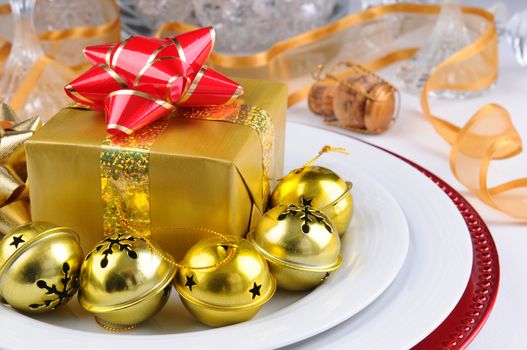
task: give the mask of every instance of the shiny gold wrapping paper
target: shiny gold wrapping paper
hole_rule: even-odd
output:
[[[157,138],[150,149],[150,218],[153,238],[177,259],[181,258],[191,245],[203,236],[198,231],[184,228],[206,228],[225,234],[243,236],[264,212],[262,193],[263,176],[262,157],[263,152],[261,143],[256,133],[249,127],[222,121],[197,120],[172,118],[164,131]],[[100,164],[101,148],[106,136],[104,116],[94,111],[71,108],[64,108],[26,143],[32,215],[33,220],[43,220],[70,227],[79,233],[82,247],[87,251],[103,238],[103,203],[101,197],[101,183]],[[245,90],[241,103],[261,107],[272,116],[274,128],[274,165],[269,175],[272,179],[282,177],[285,128],[285,117],[287,106],[287,88],[284,84],[251,80],[239,80]]]

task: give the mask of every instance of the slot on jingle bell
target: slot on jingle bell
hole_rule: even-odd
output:
[[[58,226],[45,222],[32,222],[16,228],[6,235],[0,243],[0,301],[7,303],[17,310],[29,313],[42,313],[51,311],[67,303],[76,294],[78,287],[78,276],[84,255],[79,244],[78,235],[70,229]]]
[[[322,283],[329,275],[333,271],[337,270],[341,265],[343,260],[340,254],[340,239],[335,227],[329,218],[320,211],[310,206],[308,200],[300,204],[279,205],[268,211],[257,224],[254,230],[248,234],[248,238],[267,259],[272,273],[275,277],[279,288],[294,291],[301,291],[311,289]]]

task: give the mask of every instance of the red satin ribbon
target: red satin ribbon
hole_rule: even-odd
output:
[[[77,102],[105,112],[108,133],[117,134],[129,134],[166,115],[177,106],[192,107],[227,104],[231,102],[243,93],[242,87],[234,81],[206,66],[205,62],[213,50],[215,35],[212,27],[198,29],[172,37],[162,39],[139,36],[133,36],[120,42],[87,47],[83,52],[93,67],[66,86],[65,90],[69,97]]]

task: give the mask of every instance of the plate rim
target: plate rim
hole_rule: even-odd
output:
[[[490,230],[483,219],[467,199],[446,182],[425,168],[413,162],[406,158],[382,148],[375,146],[397,157],[413,166],[420,171],[438,186],[448,196],[459,211],[467,225],[468,232],[471,237],[474,252],[473,257],[473,264],[470,277],[465,290],[457,305],[442,323],[431,333],[412,348],[416,350],[424,350],[433,348],[464,349],[471,343],[484,326],[493,309],[499,292],[500,276],[499,254]]]
[[[500,272],[499,253],[491,232],[484,220],[478,212],[465,197],[440,177],[429,170],[404,156],[380,146],[353,136],[337,129],[327,130],[374,147],[391,155],[405,162],[419,171],[442,190],[456,207],[466,224],[471,239],[473,251],[473,258],[470,276],[465,289],[460,299],[454,308],[443,322],[411,349],[415,350],[442,349],[464,349],[470,344],[485,325],[493,309],[499,292],[500,282]],[[312,128],[316,127],[298,123]]]
[[[283,349],[300,349],[305,347],[311,349],[329,349],[336,346],[341,347],[354,345],[367,346],[366,340],[378,348],[382,344],[387,345],[386,341],[379,341],[373,340],[370,329],[364,321],[371,322],[381,321],[382,327],[391,327],[389,323],[395,321],[395,313],[404,306],[399,302],[395,308],[390,308],[389,316],[380,318],[374,315],[384,312],[383,308],[392,302],[387,299],[400,294],[396,292],[400,287],[404,288],[410,280],[409,274],[413,274],[416,270],[407,268],[403,279],[395,279],[398,283],[397,287],[393,287],[391,291],[384,291],[390,295],[385,295],[383,300],[377,303],[377,299],[371,306],[351,319],[367,317],[357,323],[349,320],[345,322],[353,322],[349,326],[345,323],[337,326],[323,334],[291,345]],[[473,252],[470,237],[465,235],[466,229],[465,223],[458,213],[457,208],[451,205],[450,201],[441,190],[432,184],[428,184],[428,179],[419,179],[421,184],[426,185],[429,190],[435,193],[434,199],[441,199],[445,213],[451,215],[452,219],[456,221],[456,232],[460,237],[464,237],[464,249],[466,254],[464,260],[462,279],[458,273],[456,292],[450,295],[456,295],[454,300],[450,297],[447,308],[445,302],[432,321],[427,321],[427,327],[421,327],[420,333],[408,333],[397,345],[406,348],[410,348],[419,342],[444,321],[456,306],[459,299],[463,294],[472,268]],[[344,138],[364,146],[354,151],[362,151],[371,147],[383,153],[386,160],[391,159],[389,165],[395,165],[396,162],[401,164],[401,172],[411,173],[414,180],[421,177],[422,173],[409,164],[390,154],[387,154],[377,146],[347,134],[346,131],[332,127],[322,127],[296,121],[289,121],[288,126],[292,124],[305,130],[296,130],[296,132],[304,134],[305,139],[315,137],[314,132],[325,132],[331,134],[344,137],[340,139],[332,139],[326,136],[317,142],[318,147],[328,141],[333,146],[348,146]],[[372,171],[377,172],[387,169],[388,164],[380,163],[381,158],[374,158],[364,162],[363,166],[374,164]],[[361,340],[350,342],[338,341],[346,337],[351,332]],[[406,204],[400,203],[404,211],[417,209],[411,204],[411,201],[405,200]],[[410,226],[413,226],[419,230],[427,230],[425,224],[420,220]],[[404,191],[398,190],[393,195],[399,201],[404,195]],[[379,180],[378,176],[372,176],[384,186],[385,182]],[[419,255],[414,252],[412,260],[418,259]],[[395,186],[388,186],[387,190],[391,193]],[[392,330],[390,336],[397,336]],[[328,337],[340,339],[331,341]],[[381,326],[377,325],[377,331],[381,330]],[[412,295],[416,293],[424,293],[419,291],[414,291]],[[409,217],[409,223],[414,222]],[[420,322],[424,317],[419,316]],[[409,314],[405,317],[409,320]],[[423,204],[422,199],[419,203]],[[442,223],[441,227],[445,227]]]

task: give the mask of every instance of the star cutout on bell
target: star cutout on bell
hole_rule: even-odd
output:
[[[251,293],[252,293],[252,298],[253,300],[256,296],[260,296],[260,290],[262,286],[263,285],[257,285],[254,281],[253,288],[248,291]]]
[[[120,42],[87,47],[84,51],[85,56],[92,63],[93,67],[66,86],[65,91],[71,99],[77,102],[105,112],[108,132],[114,134],[130,134],[150,123],[165,116],[177,106],[186,107],[196,107],[229,104],[244,92],[239,84],[206,66],[205,62],[213,50],[215,35],[213,28],[208,27],[162,39],[143,36],[133,36]]]
[[[307,206],[312,206],[312,200],[314,199],[310,198],[304,198],[302,197],[301,199],[302,205]]]
[[[12,245],[15,247],[16,250],[18,248],[19,244],[25,243],[25,240],[22,239],[23,235],[19,235],[21,236],[13,236],[13,241],[9,244]]]
[[[185,286],[188,287],[190,291],[192,291],[192,287],[197,284],[196,283],[193,279],[194,277],[194,275],[190,275],[192,276],[186,276],[186,282]]]

